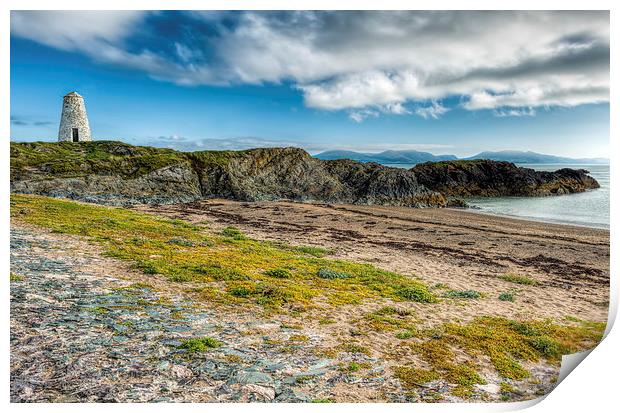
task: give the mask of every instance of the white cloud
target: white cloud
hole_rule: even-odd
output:
[[[515,109],[497,109],[493,111],[493,115],[497,117],[522,117],[527,116],[532,117],[536,115],[536,110],[530,107],[529,108]]]
[[[442,115],[449,111],[449,109],[445,107],[439,102],[433,101],[430,106],[424,107],[420,107],[416,108],[415,113],[425,119],[431,118],[435,119],[439,119]]]
[[[135,30],[137,23],[144,17],[144,12],[137,11],[20,11],[11,13],[11,33],[18,36],[39,42],[43,44],[65,50],[86,51],[94,45],[109,45],[118,43]],[[93,54],[98,52],[93,50]]]
[[[182,59],[189,59],[195,52],[180,44],[176,48],[177,53],[186,65],[180,64],[163,55],[154,52],[144,46],[129,52],[126,42],[129,37],[139,32],[149,12],[141,11],[12,11],[11,16],[11,34],[62,50],[80,52],[97,61],[147,72],[154,79],[169,81],[182,85],[211,84],[218,84],[222,81],[215,78],[207,67],[198,67]]]
[[[349,110],[349,118],[358,123],[360,123],[367,118],[375,118],[379,117],[381,113],[388,114],[403,115],[412,113],[411,111],[405,107],[402,103],[398,102],[394,102],[381,105],[377,104],[369,107],[364,107],[360,109]]]
[[[371,117],[375,118],[379,116],[379,112],[375,110],[369,109],[363,109],[359,110],[353,110],[349,111],[349,115],[348,113],[349,118],[357,123],[361,123],[362,122],[367,118]]]
[[[213,138],[191,139],[174,135],[170,136],[162,136],[143,139],[138,139],[133,143],[143,145],[160,146],[185,151],[208,150],[239,150],[256,148],[279,147],[295,147],[302,148],[310,153],[314,154],[328,150],[348,150],[371,153],[381,152],[387,150],[417,150],[438,152],[449,151],[454,147],[448,144],[426,143],[404,143],[392,142],[370,143],[341,144],[339,139],[335,139],[330,142],[308,142],[289,139],[270,139],[258,137],[236,137],[217,139]]]
[[[431,12],[195,12],[184,15],[194,26],[192,32],[199,40],[192,42],[185,38],[165,38],[175,49],[169,54],[150,44],[129,47],[133,35],[153,30],[143,12],[28,12],[12,12],[11,25],[12,34],[64,50],[78,51],[96,60],[144,71],[154,78],[182,85],[226,85],[244,83],[255,84],[290,82],[302,92],[306,106],[322,110],[345,110],[355,122],[380,113],[403,114],[414,113],[427,118],[436,118],[449,109],[440,104],[409,110],[408,106],[455,96],[461,98],[463,109],[508,111],[551,106],[571,106],[609,101],[609,13],[588,11],[530,12],[497,11]]]
[[[186,139],[187,138],[174,134],[173,135],[165,136],[160,136],[155,139],[157,139],[161,141],[185,141]]]

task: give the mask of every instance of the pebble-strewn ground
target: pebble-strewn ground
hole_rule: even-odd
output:
[[[606,316],[608,283],[608,232],[484,217],[463,212],[352,207],[335,207],[285,203],[247,204],[211,201],[178,207],[149,207],[148,212],[194,222],[209,222],[210,237],[222,237],[224,225],[237,225],[252,238],[329,248],[330,257],[352,261],[364,261],[408,275],[413,268],[439,295],[444,288],[482,291],[481,299],[461,300],[443,296],[436,304],[376,299],[335,307],[321,302],[304,313],[287,306],[286,311],[272,312],[256,303],[233,301],[222,304],[203,295],[204,283],[192,280],[177,282],[164,274],[142,271],[134,261],[113,259],[95,238],[34,225],[24,218],[44,212],[46,204],[16,207],[11,224],[11,401],[16,402],[209,402],[247,401],[288,402],[332,401],[336,402],[513,401],[531,399],[548,393],[554,386],[560,364],[531,357],[520,360],[529,375],[522,380],[493,368],[483,354],[475,364],[482,379],[470,379],[465,393],[458,393],[461,376],[432,378],[397,373],[402,366],[425,369],[438,357],[420,358],[423,350],[440,348],[445,322],[474,322],[477,315],[501,316],[520,320],[552,318],[579,328],[585,341],[574,348],[591,348],[599,338],[585,334]],[[186,339],[207,338],[220,341],[221,346],[191,353],[186,347]],[[403,320],[430,333],[426,336],[406,337],[401,328],[387,328]],[[471,359],[455,346],[454,364],[438,366],[444,373],[457,365],[466,368]],[[511,272],[531,277],[536,283],[521,286],[501,277]],[[498,294],[507,291],[516,292],[515,302],[500,300]],[[399,315],[384,321],[379,311],[387,308]],[[162,258],[163,248],[146,258]],[[547,337],[533,333],[518,340]],[[582,316],[590,327],[582,327],[576,315]]]
[[[226,320],[179,297],[164,296],[147,288],[135,287],[105,271],[109,260],[84,250],[77,253],[71,249],[88,246],[73,244],[70,239],[64,243],[52,234],[36,233],[29,229],[12,229],[11,236],[11,268],[17,279],[11,281],[11,402],[190,401],[270,401],[295,402],[329,399],[339,386],[358,388],[361,393],[381,388],[392,394],[391,401],[406,401],[394,379],[387,378],[382,364],[363,354],[350,354],[349,360],[374,365],[365,378],[345,373],[337,365],[343,361],[315,356],[312,351],[322,337],[312,337],[306,342],[283,345],[296,331],[267,320],[242,321]],[[207,352],[190,354],[180,346],[183,338],[205,336],[220,339],[225,345]],[[268,335],[269,341],[260,336],[261,331]]]

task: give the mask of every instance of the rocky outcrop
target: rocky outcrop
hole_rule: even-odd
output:
[[[16,193],[35,194],[80,200],[90,202],[113,205],[121,205],[141,203],[174,203],[191,202],[202,198],[197,175],[188,165],[170,165],[132,179],[126,179],[119,175],[96,175],[42,179],[11,180],[11,191]]]
[[[289,199],[302,201],[319,200],[327,202],[337,202],[340,198],[355,201],[346,195],[347,191],[342,182],[327,172],[323,162],[310,157],[305,151],[295,148],[272,148],[268,149],[257,149],[235,152],[196,152],[186,154],[192,161],[199,176],[202,194],[206,197],[219,197],[247,201]]]
[[[299,148],[274,148],[239,151],[208,151],[184,153],[168,149],[134,146],[118,142],[98,141],[79,143],[11,143],[11,191],[75,199],[112,205],[147,203],[161,204],[187,202],[216,197],[247,201],[288,199],[297,201],[405,206],[412,207],[440,207],[462,203],[454,197],[520,195],[531,196],[570,193],[598,187],[598,183],[583,170],[564,169],[554,172],[539,172],[504,162],[482,161],[452,161],[421,164],[410,170],[348,160],[318,160]]]
[[[185,153],[162,149],[131,146],[123,143],[98,141],[90,143],[73,144],[57,143],[11,143],[11,191],[75,199],[114,205],[145,203],[177,203],[217,197],[248,201],[284,199],[336,203],[396,205],[416,207],[445,206],[445,198],[440,194],[430,190],[417,182],[415,174],[404,169],[386,167],[371,163],[366,164],[350,161],[322,161],[297,148],[275,148],[240,151],[209,151]]]
[[[446,199],[442,194],[430,190],[419,182],[415,174],[406,169],[386,167],[375,163],[361,163],[349,160],[336,160],[332,161],[323,161],[327,171],[344,185],[347,191],[346,199],[355,200],[354,204],[367,204],[417,207],[434,206],[446,206]]]
[[[579,192],[600,187],[598,182],[588,174],[588,170],[560,169],[554,172],[538,171],[529,168],[517,167],[514,163],[500,161],[482,160],[463,161],[459,160],[420,164],[411,169],[420,183],[430,189],[440,192],[448,197],[495,196],[539,196],[560,195]]]

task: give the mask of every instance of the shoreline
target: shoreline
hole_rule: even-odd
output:
[[[595,224],[578,223],[569,221],[549,218],[548,219],[535,217],[506,214],[490,211],[486,211],[479,207],[470,207],[461,209],[457,208],[446,208],[449,209],[461,210],[464,212],[471,212],[471,213],[487,215],[524,221],[565,226],[581,228],[596,229],[604,230],[610,232],[610,225],[602,226]]]

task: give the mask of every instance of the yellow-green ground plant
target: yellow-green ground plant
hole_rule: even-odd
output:
[[[103,247],[107,256],[135,263],[135,267],[147,274],[162,274],[173,282],[190,282],[204,285],[204,298],[223,303],[253,302],[275,310],[287,305],[302,309],[312,305],[315,299],[324,299],[334,305],[355,304],[364,299],[382,297],[394,300],[433,303],[438,300],[422,282],[404,275],[382,270],[370,265],[316,257],[321,250],[286,246],[275,243],[257,241],[244,236],[237,228],[229,227],[219,233],[210,232],[206,226],[140,213],[126,209],[93,205],[39,196],[13,195],[11,199],[11,213],[13,218],[50,229],[54,232],[84,236]],[[327,272],[347,275],[330,279],[321,276]]]
[[[385,299],[404,303],[411,301],[432,304],[439,300],[420,280],[380,269],[370,265],[323,258],[327,251],[314,247],[307,248],[253,240],[232,226],[217,232],[203,225],[141,213],[127,209],[100,206],[32,195],[11,195],[11,219],[47,228],[53,232],[81,236],[102,247],[106,255],[130,262],[143,273],[165,277],[172,283],[189,283],[202,299],[218,304],[259,304],[269,312],[294,312],[306,310],[318,304],[335,306]],[[527,379],[530,373],[525,366],[530,362],[559,363],[562,355],[593,347],[601,338],[606,324],[567,318],[563,326],[550,321],[519,321],[498,317],[479,317],[468,323],[447,323],[429,328],[420,328],[415,321],[424,314],[392,306],[384,306],[362,316],[356,323],[359,333],[354,342],[343,342],[335,347],[321,350],[334,356],[345,353],[371,355],[373,351],[365,340],[366,332],[391,336],[414,355],[417,363],[399,361],[392,370],[407,391],[413,391],[430,381],[443,380],[453,386],[452,394],[465,399],[475,393],[475,386],[486,382],[483,363],[488,363],[504,381],[516,382]],[[188,348],[202,351],[219,345],[207,338],[185,343]],[[303,344],[308,342],[308,336],[300,332],[290,336],[288,343]],[[319,318],[319,325],[328,326],[334,323],[333,317]],[[504,391],[503,397],[513,393]]]

